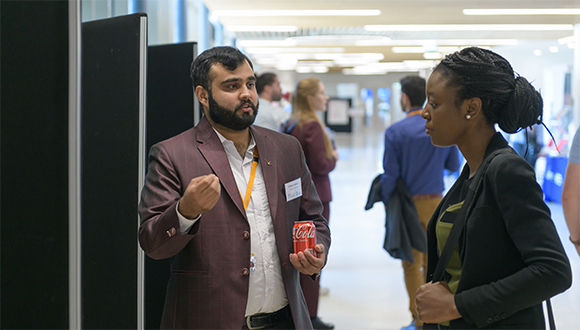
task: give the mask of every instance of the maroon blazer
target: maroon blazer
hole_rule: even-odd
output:
[[[141,220],[139,238],[142,249],[153,259],[171,258],[171,272],[161,324],[161,328],[178,329],[241,329],[244,319],[249,283],[250,254],[249,225],[237,187],[225,152],[218,136],[204,116],[196,127],[153,146],[150,151],[148,171],[139,206]],[[317,230],[317,242],[323,244],[327,252],[330,245],[330,232],[326,220],[322,216],[322,205],[315,189],[299,143],[293,137],[256,126],[250,126],[251,131],[258,147],[282,270],[283,279],[296,329],[312,329],[306,304],[299,282],[299,273],[289,261],[289,254],[293,252],[292,227],[296,220],[313,220]],[[175,207],[192,178],[212,173],[220,179],[221,195],[213,209],[203,215],[186,236],[179,234],[179,222]],[[289,202],[286,199],[284,184],[301,177],[303,195]]]
[[[326,158],[325,147],[323,134],[323,129],[316,119],[308,121],[301,121],[297,123],[291,131],[290,134],[296,137],[300,142],[305,155],[307,164],[312,174],[312,179],[322,202],[328,202],[332,201],[332,195],[329,174],[335,167],[336,163],[336,159],[330,159]]]

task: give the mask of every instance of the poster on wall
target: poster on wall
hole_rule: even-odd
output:
[[[329,125],[349,125],[349,113],[348,115],[349,108],[349,104],[348,100],[344,99],[332,99],[328,101],[327,111],[327,115],[326,120]]]

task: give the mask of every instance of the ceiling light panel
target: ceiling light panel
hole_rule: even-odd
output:
[[[218,10],[211,13],[218,17],[288,17],[311,16],[377,16],[381,15],[381,11],[376,9],[363,10],[351,9],[346,9],[342,10]]]
[[[464,9],[463,12],[464,15],[494,15],[492,16],[499,15],[580,15],[580,9],[576,8],[547,8],[543,9]]]

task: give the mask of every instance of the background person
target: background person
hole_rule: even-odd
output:
[[[289,119],[291,114],[282,108],[279,104],[275,105],[272,103],[282,101],[282,90],[277,76],[273,73],[264,73],[259,76],[256,82],[256,87],[259,97],[259,112],[254,123],[256,125],[271,129],[276,131],[280,131],[285,122]]]
[[[534,168],[539,155],[543,147],[543,126],[539,124],[535,124],[532,126],[515,133],[511,136],[510,141],[515,151],[522,157]]]
[[[459,169],[458,151],[455,146],[442,148],[434,146],[431,142],[431,138],[425,133],[425,120],[420,115],[426,98],[425,91],[425,79],[418,76],[407,76],[400,80],[401,88],[401,107],[406,113],[406,118],[390,126],[385,132],[383,166],[384,172],[381,178],[382,192],[382,200],[386,207],[390,196],[394,192],[399,178],[404,181],[415,205],[422,228],[426,230],[428,221],[441,200],[444,189],[444,169],[454,172]],[[404,279],[409,299],[409,309],[412,315],[411,325],[401,328],[405,330],[414,330],[422,326],[422,322],[418,320],[415,304],[415,293],[419,287],[425,283],[425,271],[427,264],[427,255],[414,248],[412,248],[413,261],[402,260]]]
[[[191,72],[194,89],[205,115],[196,127],[153,146],[150,151],[148,170],[139,208],[141,223],[139,230],[140,246],[153,259],[171,258],[171,273],[161,325],[162,329],[244,329],[253,328],[276,329],[311,329],[312,325],[299,283],[299,272],[309,275],[318,274],[326,261],[326,253],[330,245],[330,232],[299,143],[287,135],[251,125],[257,112],[257,94],[254,86],[255,78],[251,61],[234,47],[215,47],[200,54],[193,62]],[[317,240],[317,258],[308,253],[293,254],[292,227],[295,220],[312,220],[316,226]],[[298,183],[290,192],[286,187],[286,183]]]
[[[543,193],[537,182],[533,168],[511,148],[501,134],[495,131],[495,122],[504,132],[511,133],[541,122],[543,107],[541,96],[524,77],[516,76],[508,61],[497,54],[485,49],[470,47],[447,56],[436,66],[427,83],[427,103],[421,115],[427,120],[425,125],[434,145],[441,146],[457,145],[467,162],[459,178],[443,199],[428,224],[428,260],[427,283],[418,289],[416,299],[419,318],[425,322],[424,329],[448,328],[459,329],[491,328],[545,329],[542,301],[566,290],[571,284],[571,272],[570,265],[550,216],[550,211],[543,199]],[[464,207],[467,211],[463,230],[451,259],[445,270],[445,282],[431,282],[441,252],[459,213]],[[473,199],[464,203],[474,175],[489,159],[490,154],[499,150],[505,151],[492,158]]]
[[[579,255],[580,255],[580,129],[579,127],[574,136],[570,149],[569,157],[565,175],[562,193],[562,206],[564,215],[570,234],[570,239],[574,245]]]
[[[325,219],[329,219],[330,213],[330,204],[332,197],[329,174],[335,167],[338,155],[328,134],[324,123],[320,120],[315,111],[325,111],[329,97],[326,95],[323,83],[318,78],[306,78],[299,82],[293,95],[292,110],[292,117],[287,124],[285,131],[298,139],[304,151],[306,162],[312,174],[312,179],[323,204],[323,215]],[[301,276],[301,283],[313,325],[315,329],[334,329],[333,325],[322,322],[317,316],[320,286],[319,279],[314,283],[306,276]]]

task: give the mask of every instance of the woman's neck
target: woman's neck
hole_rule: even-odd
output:
[[[457,145],[459,149],[463,155],[469,167],[470,173],[469,178],[473,177],[477,171],[482,162],[485,155],[485,152],[491,140],[496,133],[494,127],[482,129],[472,133],[469,138],[465,139],[462,143]]]

